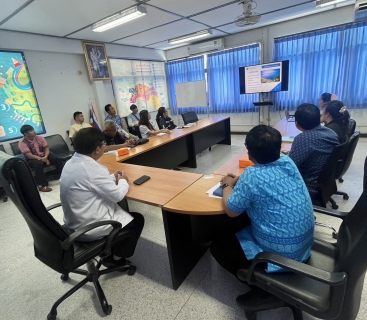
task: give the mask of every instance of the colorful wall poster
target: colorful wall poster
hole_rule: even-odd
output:
[[[116,101],[120,116],[127,116],[130,112],[130,104],[136,104],[139,108],[139,110],[147,109],[149,111],[155,111],[162,107],[168,108],[168,96],[164,62],[155,62],[128,60],[116,59],[110,59],[110,64],[112,76],[112,82]]]
[[[27,124],[32,125],[38,134],[42,134],[46,132],[30,76],[23,53],[22,52],[0,51],[0,142],[20,138],[23,136],[20,131],[22,125]]]

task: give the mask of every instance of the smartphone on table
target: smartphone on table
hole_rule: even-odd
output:
[[[140,185],[149,180],[150,178],[150,176],[144,175],[143,176],[139,178],[133,182],[136,185]]]

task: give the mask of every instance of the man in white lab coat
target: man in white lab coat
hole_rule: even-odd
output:
[[[106,267],[111,267],[121,265],[125,263],[125,258],[131,257],[134,253],[137,242],[144,226],[144,217],[138,213],[128,213],[121,208],[117,203],[121,201],[125,196],[129,189],[128,179],[124,172],[118,171],[110,175],[108,169],[96,161],[103,155],[105,143],[103,133],[97,129],[93,128],[83,128],[75,135],[73,140],[76,153],[65,165],[60,179],[60,194],[64,215],[65,226],[73,232],[88,224],[99,221],[108,220],[114,220],[120,222],[124,230],[128,230],[131,234],[130,237],[124,239],[113,247],[113,255],[105,259],[103,263]],[[87,242],[96,240],[108,235],[112,228],[111,226],[104,226],[92,230],[85,234],[81,240]]]

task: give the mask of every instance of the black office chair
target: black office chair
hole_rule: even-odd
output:
[[[198,121],[199,120],[197,116],[196,112],[192,111],[184,113],[181,114],[181,115],[185,125],[190,123],[194,123]]]
[[[137,127],[134,127],[135,131],[135,135],[136,135],[140,138],[138,139],[142,139],[142,137],[139,126],[135,126]]]
[[[352,119],[349,120],[348,132],[348,136],[350,137],[354,134],[356,127],[356,121]]]
[[[100,276],[115,271],[128,271],[128,275],[133,275],[137,268],[129,263],[123,266],[99,270],[104,258],[110,255],[113,244],[129,236],[125,231],[121,231],[121,223],[111,220],[92,223],[71,234],[53,218],[49,211],[61,205],[59,204],[45,208],[29,168],[23,160],[0,153],[0,182],[4,187],[8,195],[25,219],[33,237],[35,256],[42,262],[62,275],[60,279],[67,281],[70,273],[85,275],[85,278],[56,301],[47,317],[48,320],[55,320],[57,315],[57,307],[65,300],[88,282],[93,282],[97,296],[105,315],[111,314],[112,308],[108,303],[98,280]],[[104,225],[110,225],[114,228],[107,237],[97,241],[85,243],[77,242],[80,236],[91,230]],[[77,268],[87,263],[88,271]],[[93,261],[98,256],[102,258],[95,265]]]
[[[367,235],[367,157],[364,168],[364,176],[363,193],[354,207],[346,216],[339,229],[339,236],[337,242],[333,245],[317,239],[312,248],[312,256],[305,264],[286,258],[274,253],[266,252],[259,253],[254,259],[250,267],[238,271],[238,276],[241,280],[265,290],[275,297],[263,300],[253,297],[247,301],[237,301],[240,307],[244,309],[248,320],[256,320],[256,312],[283,307],[288,307],[292,309],[295,320],[303,320],[302,311],[321,319],[348,320],[356,319],[360,305],[361,297],[367,265],[367,252],[366,247]],[[278,273],[267,273],[266,268],[268,262],[288,270],[288,272]],[[328,210],[320,207],[321,211]],[[315,206],[315,212],[319,209]]]
[[[335,181],[335,177],[337,166],[340,160],[345,153],[348,146],[349,141],[346,141],[342,144],[338,145],[334,148],[322,170],[318,179],[317,183],[306,183],[306,187],[316,189],[318,192],[317,196],[314,197],[313,202],[314,205],[318,205],[326,208],[327,203],[331,202],[333,209],[339,209],[335,202],[331,197],[331,196],[337,192],[337,186]]]
[[[11,142],[10,144],[12,151],[14,155],[20,155],[21,153],[21,152],[18,146],[19,141],[14,141],[16,142]]]
[[[0,183],[0,198],[1,200],[1,197],[3,202],[7,202],[8,198],[4,189],[1,185]],[[5,149],[3,145],[1,143],[0,148],[0,152],[4,152],[5,154]]]
[[[68,160],[73,156],[74,152],[70,151],[65,141],[62,137],[61,135],[57,134],[45,137],[45,139],[51,152],[59,158],[64,162]]]
[[[345,181],[342,178],[345,174],[349,168],[353,158],[354,153],[360,137],[360,132],[358,131],[353,133],[353,134],[350,138],[348,146],[342,160],[339,163],[337,167],[336,172],[335,178],[341,182]],[[348,200],[349,199],[349,195],[347,193],[338,191],[334,193],[337,195],[342,195],[344,200]]]

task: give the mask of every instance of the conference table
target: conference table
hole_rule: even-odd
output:
[[[197,168],[196,155],[216,144],[224,144],[231,145],[230,117],[209,117],[192,124],[189,128],[175,129],[168,134],[163,136],[155,136],[149,137],[149,142],[130,149],[129,154],[120,157],[116,160],[119,162],[166,169],[172,169],[179,166]]]
[[[188,139],[196,140],[202,147],[212,144],[213,139],[208,142],[204,141],[208,133],[205,129],[218,123],[229,123],[228,118],[212,118],[199,123],[193,128],[182,133],[168,137],[158,137],[167,139],[163,144],[152,139],[152,145],[147,146],[146,151],[138,150],[135,157],[122,157],[118,158],[114,155],[105,155],[97,162],[107,167],[110,173],[120,170],[125,172],[129,179],[130,189],[121,205],[128,211],[128,199],[160,207],[162,211],[173,289],[177,290],[209,247],[212,235],[230,218],[225,214],[221,199],[210,198],[206,192],[219,182],[228,173],[241,174],[244,170],[239,168],[239,159],[248,157],[246,149],[225,164],[211,175],[207,176],[200,174],[169,170],[153,167],[154,161],[144,166],[128,163],[127,161],[139,156],[146,155],[155,150],[162,155],[161,148],[180,139],[184,139],[188,136],[196,135]],[[295,131],[295,126],[283,120],[277,124],[276,128],[285,136],[296,136],[299,132]],[[151,179],[139,186],[133,184],[132,182],[143,175],[149,175]],[[231,138],[223,138],[223,132],[218,138],[227,143]],[[283,144],[284,148],[289,149],[291,144]],[[186,145],[190,148],[195,147],[195,140],[192,145]],[[203,137],[197,138],[202,131],[204,130]]]

